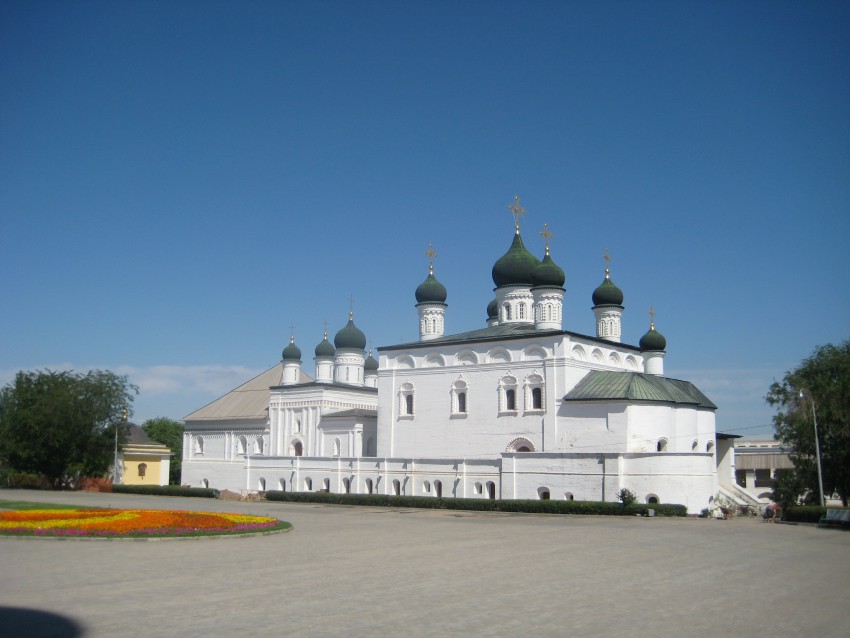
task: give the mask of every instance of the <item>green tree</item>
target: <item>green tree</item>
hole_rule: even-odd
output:
[[[69,487],[77,484],[79,478],[87,476],[103,476],[112,463],[117,425],[121,422],[123,409],[131,404],[138,389],[129,383],[127,378],[108,371],[91,371],[85,374],[55,371],[18,372],[14,381],[0,390],[0,458],[13,470],[40,474],[46,477],[54,488]]]
[[[167,446],[172,452],[170,463],[169,484],[179,485],[181,477],[181,466],[184,428],[178,421],[164,417],[158,417],[146,420],[141,427],[150,439]]]
[[[807,489],[817,494],[818,490],[813,403],[816,412],[824,491],[825,495],[837,492],[846,507],[850,493],[850,339],[837,346],[830,344],[818,348],[794,370],[787,372],[783,380],[772,384],[766,398],[767,402],[779,410],[773,418],[777,437],[780,441],[793,447],[795,452],[792,457],[799,478]]]

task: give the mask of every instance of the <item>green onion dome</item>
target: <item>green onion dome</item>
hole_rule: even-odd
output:
[[[517,232],[509,249],[502,257],[497,260],[492,269],[492,278],[496,288],[511,285],[532,285],[532,273],[540,263],[524,246],[521,235]]]
[[[301,361],[301,352],[299,348],[294,344],[294,336],[291,336],[290,343],[283,349],[282,354],[282,359],[285,361]]]
[[[639,344],[641,351],[664,351],[666,347],[666,341],[665,337],[655,330],[654,322],[652,322],[649,331],[641,337]]]
[[[488,321],[498,318],[498,304],[497,299],[494,298],[487,306],[487,317]]]
[[[609,305],[621,306],[624,298],[622,291],[610,280],[609,271],[606,267],[606,273],[605,278],[602,283],[593,291],[592,299],[594,306]]]
[[[418,303],[445,303],[447,296],[447,290],[433,275],[432,269],[426,279],[416,289],[415,296]]]
[[[563,288],[565,281],[565,275],[563,270],[552,260],[547,246],[546,253],[543,260],[536,266],[532,272],[532,284],[536,287],[552,287]]]
[[[315,351],[315,357],[333,357],[335,354],[335,348],[328,340],[327,332],[325,332],[322,342],[316,346]]]
[[[366,344],[366,338],[364,333],[356,327],[353,321],[353,313],[350,312],[348,324],[335,334],[334,343],[337,349],[345,348],[346,349],[352,349],[365,350]]]
[[[371,350],[367,358],[366,358],[364,367],[366,372],[374,371],[378,371],[378,361],[373,358]]]

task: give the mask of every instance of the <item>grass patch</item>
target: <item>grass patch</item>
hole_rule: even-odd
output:
[[[43,509],[58,510],[78,510],[95,509],[95,508],[73,505],[45,503],[41,503],[25,501],[4,500],[0,499],[0,509],[21,511],[22,510],[39,510]]]

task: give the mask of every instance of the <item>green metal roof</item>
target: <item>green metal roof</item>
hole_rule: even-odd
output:
[[[563,398],[567,401],[590,401],[613,400],[643,401],[694,405],[714,410],[718,407],[690,382],[635,372],[601,371],[591,371]]]

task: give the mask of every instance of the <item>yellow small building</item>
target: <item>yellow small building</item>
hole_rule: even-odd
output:
[[[170,462],[171,450],[163,444],[152,441],[140,427],[132,423],[127,423],[128,440],[119,450],[119,463],[120,473],[117,483],[129,485],[168,485],[169,481]]]

